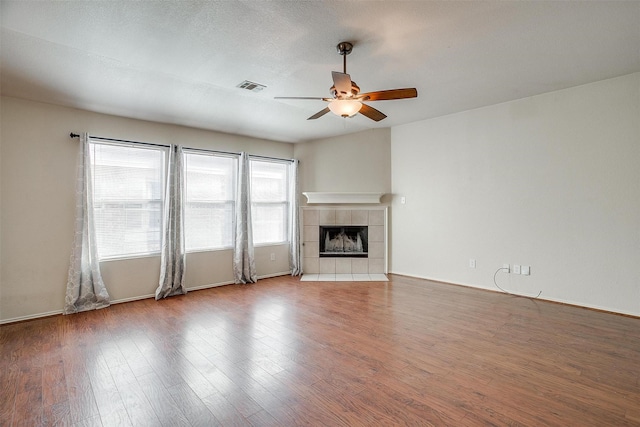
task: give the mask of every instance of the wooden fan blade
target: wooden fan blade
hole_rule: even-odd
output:
[[[307,120],[313,120],[318,118],[324,115],[330,111],[328,107],[324,108],[324,109],[309,117]]]
[[[413,98],[417,97],[417,90],[414,88],[405,88],[401,89],[398,89],[379,91],[361,94],[356,98],[368,101],[390,100],[399,99]]]
[[[352,87],[350,75],[348,74],[333,71],[332,76],[335,88],[338,95],[350,95]]]
[[[362,104],[362,106],[360,110],[359,109],[359,113],[377,122],[378,121],[382,120],[387,117],[385,114],[376,109],[365,104]]]

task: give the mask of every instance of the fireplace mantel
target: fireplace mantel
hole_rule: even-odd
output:
[[[307,199],[309,204],[381,204],[381,198],[385,193],[355,192],[303,192]]]

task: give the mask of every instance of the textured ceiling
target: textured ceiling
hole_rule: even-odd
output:
[[[1,1],[1,94],[110,114],[196,127],[281,141],[296,142],[396,125],[516,99],[640,71],[640,2],[578,1],[567,2],[485,1],[467,2],[445,1],[218,1]],[[341,71],[343,58],[336,53],[335,45],[342,40],[354,42],[354,52],[348,56],[348,71],[364,92],[416,86],[419,98],[371,103],[389,116],[378,124],[361,115],[346,120],[330,114],[312,122],[305,119],[326,106],[323,101],[273,100],[274,96],[328,96],[332,70]],[[268,86],[257,93],[236,88],[245,79]]]

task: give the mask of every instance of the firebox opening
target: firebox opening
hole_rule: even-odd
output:
[[[368,258],[368,226],[320,226],[319,257],[355,257]]]

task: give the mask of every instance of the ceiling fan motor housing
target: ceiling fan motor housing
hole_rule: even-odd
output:
[[[351,93],[349,94],[340,93],[336,90],[335,85],[330,87],[330,92],[334,98],[339,99],[346,99],[354,97],[358,95],[360,91],[360,89],[358,85],[353,81],[351,81]]]

